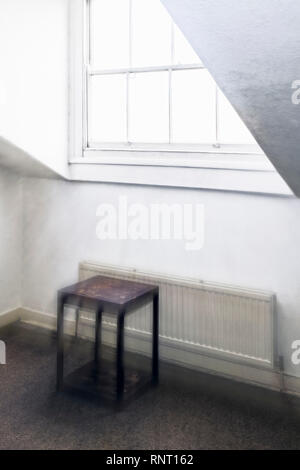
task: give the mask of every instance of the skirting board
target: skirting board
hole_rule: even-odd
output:
[[[160,338],[160,359],[165,362],[171,363],[183,367],[211,374],[222,376],[233,380],[251,384],[282,392],[300,396],[300,378],[286,374],[280,374],[279,371],[260,368],[249,365],[241,364],[213,357],[200,353],[197,347],[178,341]],[[52,330],[56,330],[56,316],[26,308],[21,308],[5,314],[6,322],[10,319],[9,323],[20,319],[27,323]],[[125,329],[125,346],[128,350],[149,356],[151,353],[151,338],[149,334],[142,333],[138,331]],[[94,332],[94,322],[89,319],[80,319],[79,335],[89,339],[93,338]],[[103,343],[110,345],[115,345],[115,334],[114,327],[108,323],[104,323],[103,328]],[[75,323],[73,319],[65,318],[65,332],[73,336],[75,329]],[[2,325],[0,315],[0,327]],[[282,380],[285,386],[282,388]]]
[[[22,313],[22,309],[19,307],[15,308],[15,309],[3,312],[0,313],[0,328],[4,327],[8,325],[21,319]]]

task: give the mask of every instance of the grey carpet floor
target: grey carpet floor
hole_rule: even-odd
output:
[[[65,393],[57,395],[55,391],[55,370],[56,348],[55,338],[44,330],[22,324],[18,324],[0,331],[0,339],[5,340],[7,347],[7,365],[0,365],[0,449],[101,449],[105,450],[146,449],[168,450],[221,449],[300,449],[300,404],[297,398],[288,396],[221,378],[165,364],[161,365],[161,383],[158,388],[150,390],[119,412],[106,405],[102,405],[85,397]],[[90,353],[91,345],[80,344],[75,359],[84,361],[84,355]]]

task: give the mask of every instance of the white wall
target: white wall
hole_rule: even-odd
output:
[[[77,280],[79,262],[83,260],[97,261],[134,267],[153,271],[194,277],[202,279],[274,291],[277,295],[279,322],[279,340],[280,352],[285,356],[285,366],[288,373],[300,376],[300,367],[291,364],[291,341],[300,338],[300,252],[299,248],[300,232],[300,201],[294,198],[286,198],[207,191],[86,183],[55,182],[48,180],[26,179],[24,183],[24,240],[23,305],[37,310],[55,314],[56,290]],[[205,208],[205,242],[202,250],[186,252],[183,241],[129,241],[99,241],[96,236],[96,208],[102,202],[117,204],[119,195],[126,195],[129,202],[141,202],[147,205],[155,202],[180,203],[203,203]]]
[[[20,306],[21,288],[22,254],[22,218],[21,207],[22,203],[21,196],[21,182],[19,177],[6,170],[0,169],[0,314],[16,308]]]
[[[300,195],[300,161],[299,157],[300,139],[299,127],[300,107],[292,103],[291,98],[292,94],[291,83],[300,78],[299,65],[300,35],[300,11],[299,0],[161,0],[167,8],[221,88],[236,108],[266,154],[274,165],[297,195]]]
[[[1,0],[0,33],[0,135],[44,163],[62,174],[66,174],[67,164],[67,117],[68,43],[68,0]]]

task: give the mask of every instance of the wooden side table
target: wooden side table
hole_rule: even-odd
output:
[[[126,315],[150,302],[153,303],[152,359],[152,383],[157,385],[159,377],[159,296],[159,287],[151,285],[101,276],[97,276],[62,289],[58,291],[57,316],[57,391],[63,390],[65,384],[64,377],[64,305],[70,305],[79,308],[95,311],[96,315],[95,330],[95,342],[94,361],[71,374],[70,384],[73,379],[77,380],[80,375],[85,377],[85,381],[89,389],[94,386],[95,392],[101,395],[104,389],[108,390],[107,381],[115,388],[115,398],[119,401],[123,399],[125,393],[130,387],[130,380],[127,384],[124,372],[124,321]],[[115,370],[113,363],[105,367],[99,355],[101,340],[102,312],[117,317],[117,338]],[[137,387],[138,377],[135,373],[133,383]]]

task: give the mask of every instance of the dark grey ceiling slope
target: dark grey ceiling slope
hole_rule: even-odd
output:
[[[161,0],[211,73],[273,164],[297,196],[300,196],[300,105],[292,104],[292,83],[296,80],[300,80],[300,0]]]

